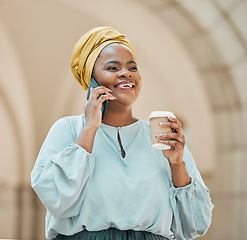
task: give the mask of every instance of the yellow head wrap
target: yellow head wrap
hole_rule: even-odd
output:
[[[112,43],[121,43],[127,46],[132,52],[135,57],[135,51],[131,44],[123,34],[114,29],[110,27],[98,27],[91,30],[82,36],[76,44],[73,50],[71,62],[71,66],[72,72],[74,76],[82,86],[84,90],[88,89],[91,78],[92,72],[96,61],[103,48]]]

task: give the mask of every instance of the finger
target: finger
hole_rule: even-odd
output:
[[[100,86],[96,88],[92,88],[91,91],[89,98],[91,100],[97,100],[101,94],[105,94],[111,92],[111,90],[102,86]]]
[[[111,90],[103,86],[100,86],[96,88],[92,88],[90,93],[89,100],[97,100],[98,98],[101,94],[105,94],[113,91],[111,91]]]
[[[175,140],[182,143],[183,144],[185,144],[185,140],[184,136],[181,136],[177,133],[166,133],[162,134],[157,134],[155,137],[161,140]]]
[[[161,122],[160,125],[166,128],[168,127],[178,130],[176,129],[180,129],[178,128],[182,129],[182,125],[176,122]]]
[[[166,128],[168,127],[176,130],[178,134],[182,136],[183,134],[182,128],[182,124],[181,123],[173,122],[161,122],[160,125]]]
[[[182,122],[176,118],[172,117],[168,117],[168,119],[169,121],[174,122],[180,125],[181,127],[181,131],[182,129],[183,125],[182,127]],[[181,133],[182,135],[182,132]]]
[[[182,143],[175,140],[160,140],[157,142],[162,143],[164,143],[162,144],[168,145],[175,148],[175,149],[180,151],[180,150],[184,149],[184,144],[182,144]]]
[[[171,117],[168,117],[168,120],[172,122],[175,122],[182,125],[182,123],[179,119]]]
[[[111,94],[109,93],[108,93],[101,95],[97,100],[97,101],[102,103],[107,100],[114,100],[117,98],[115,97]]]

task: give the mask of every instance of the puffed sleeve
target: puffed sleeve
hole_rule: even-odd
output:
[[[75,141],[69,121],[66,117],[56,121],[50,130],[42,146],[31,174],[31,185],[48,211],[56,218],[65,218],[78,215],[91,177],[94,169],[94,160],[93,156],[80,146],[74,143]]]
[[[204,234],[208,229],[211,223],[212,216],[212,212],[214,205],[212,204],[208,189],[205,185],[203,181],[199,172],[196,167],[192,156],[187,147],[186,146],[184,154],[184,159],[189,174],[191,178],[191,183],[187,186],[175,188],[174,186],[171,187],[170,192],[170,200],[173,212],[172,229],[177,240],[186,240],[193,239]]]

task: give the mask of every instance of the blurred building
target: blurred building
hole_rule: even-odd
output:
[[[27,240],[44,240],[44,221],[45,209],[30,187],[30,173],[42,143],[50,127],[57,119],[67,115],[82,114],[86,95],[78,83],[74,80],[70,70],[70,59],[73,47],[81,35],[93,27],[107,25],[114,27],[126,35],[135,46],[143,79],[143,88],[135,107],[136,116],[146,119],[152,110],[169,110],[180,116],[186,124],[186,135],[189,135],[189,144],[197,165],[210,191],[215,206],[212,225],[207,234],[200,239],[207,240],[247,240],[247,176],[245,172],[247,168],[247,16],[247,0],[239,0],[91,0],[0,0],[0,147],[0,238],[15,238]]]

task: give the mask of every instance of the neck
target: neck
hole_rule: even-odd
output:
[[[102,122],[105,124],[116,127],[120,127],[129,125],[137,121],[138,119],[134,117],[133,118],[132,112],[132,108],[127,109],[129,110],[118,112],[106,111],[105,114],[104,118]]]

